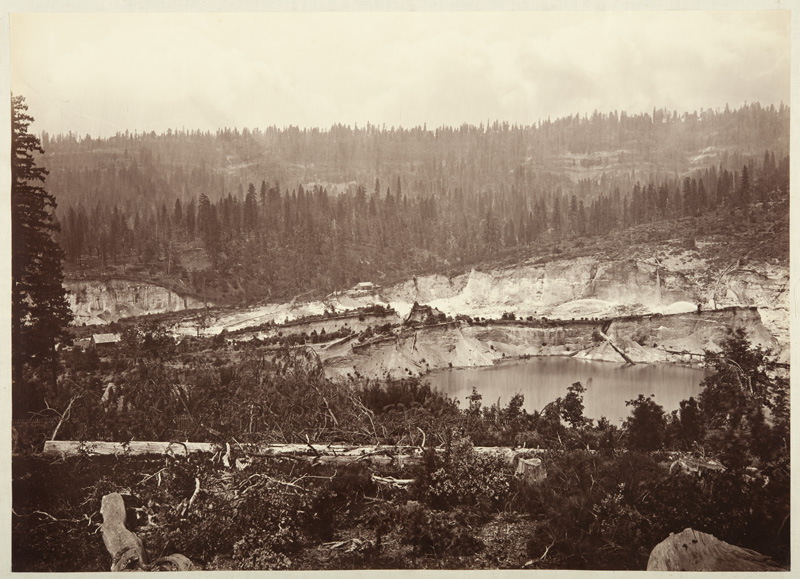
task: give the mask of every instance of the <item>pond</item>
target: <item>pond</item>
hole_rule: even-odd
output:
[[[570,385],[579,381],[588,389],[584,394],[584,415],[596,420],[603,416],[618,426],[629,414],[630,409],[624,402],[635,398],[640,394],[649,395],[669,413],[679,407],[680,401],[699,394],[700,383],[707,374],[707,370],[664,364],[628,365],[552,356],[504,363],[495,366],[444,370],[432,373],[426,377],[432,387],[459,401],[461,409],[469,406],[466,397],[472,394],[473,385],[482,396],[482,405],[489,406],[499,401],[504,407],[516,393],[524,394],[524,408],[530,413],[539,410],[560,396],[565,396]]]

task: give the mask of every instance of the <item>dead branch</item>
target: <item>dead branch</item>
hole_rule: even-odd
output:
[[[726,363],[731,364],[738,370],[737,375],[737,379],[741,388],[743,386],[742,382],[742,378],[746,379],[747,385],[747,390],[751,396],[755,393],[752,384],[752,380],[750,376],[746,373],[739,363],[729,358],[722,358]]]
[[[57,434],[64,421],[68,419],[70,414],[71,408],[74,402],[82,396],[79,394],[72,397],[63,413],[59,414],[60,419],[55,428],[51,437],[51,440],[55,440]]]
[[[230,453],[231,455],[230,443],[226,442],[226,453],[222,456],[222,460],[223,464],[226,468],[230,468]]]
[[[176,444],[180,445],[184,447],[185,454],[188,460],[189,451],[189,447],[188,444],[182,442],[176,441],[170,441],[167,447],[166,452],[173,455],[174,457],[174,451],[171,450],[171,445]]]
[[[194,503],[199,493],[200,489],[200,480],[196,476],[196,484],[195,489],[191,497],[188,502],[184,507],[181,512],[181,516],[185,516]]]
[[[320,479],[329,480],[329,481],[334,479],[338,471],[334,471],[334,474],[330,476],[313,475],[309,475],[305,474],[293,480],[291,483],[296,484],[301,481],[308,478]]]
[[[55,522],[64,522],[77,523],[83,520],[71,519],[60,519],[46,512],[36,510],[31,514],[38,514],[46,517]]]
[[[325,396],[319,390],[315,384],[313,386],[315,390],[322,399],[325,405],[328,412],[334,423],[334,425],[338,427],[339,423],[331,408]]]
[[[142,484],[144,483],[151,478],[152,478],[167,470],[167,467],[165,467],[152,474],[146,476],[143,480],[139,482],[137,486]],[[160,475],[159,477],[159,482],[160,480]]]
[[[306,435],[306,441],[309,448],[314,452],[315,456],[319,456],[320,454],[317,450],[311,443],[309,438],[307,434]]]
[[[357,395],[351,394],[350,399],[368,418],[372,427],[372,433],[377,441],[379,438],[375,426],[373,418],[374,412],[367,408],[363,403]]]
[[[714,309],[717,309],[718,300],[717,297],[720,284],[723,278],[734,270],[739,267],[739,259],[737,259],[736,263],[729,266],[722,271],[719,275],[716,282],[714,290],[712,294],[712,298],[714,302]]]
[[[172,388],[185,410],[191,421],[194,424],[195,420],[187,404],[184,400],[183,396],[181,394],[181,390],[178,384],[172,384]]]
[[[557,539],[553,538],[553,540],[550,545],[547,546],[543,554],[539,559],[540,561],[545,559],[545,558],[549,551],[554,545]]]
[[[415,479],[397,479],[393,477],[383,477],[377,476],[373,474],[371,478],[375,483],[399,487],[404,487],[415,482]]]
[[[255,473],[243,481],[239,484],[239,488],[242,488],[242,486],[251,480],[256,478],[291,487],[302,491],[307,493],[307,489],[298,485],[293,482],[284,481],[265,475],[259,473]],[[311,478],[304,475],[295,481],[298,481],[304,478]],[[329,478],[327,477],[314,477],[317,478]]]
[[[345,554],[364,547],[366,545],[371,545],[371,542],[362,540],[357,538],[352,538],[341,541],[336,541],[322,544],[330,549],[344,549]]]

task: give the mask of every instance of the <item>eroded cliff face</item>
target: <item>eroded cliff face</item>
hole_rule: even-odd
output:
[[[543,264],[522,264],[515,267],[485,271],[474,271],[451,278],[439,275],[425,276],[386,288],[381,294],[388,301],[417,302],[452,308],[462,306],[476,313],[486,310],[488,315],[501,306],[515,307],[522,314],[551,313],[557,307],[581,300],[595,300],[582,308],[591,313],[601,313],[609,308],[622,305],[647,307],[658,310],[682,301],[708,308],[738,305],[755,305],[761,307],[785,307],[789,268],[765,263],[720,270],[701,260],[689,261],[674,260],[667,264],[649,260],[605,260],[589,257],[559,260]]]
[[[659,314],[593,321],[585,320],[569,321],[525,322],[497,321],[479,324],[451,323],[404,330],[398,335],[357,347],[349,343],[318,351],[330,377],[341,377],[354,373],[369,377],[397,377],[422,375],[432,370],[451,367],[467,367],[488,365],[507,357],[557,355],[621,363],[629,361],[636,363],[699,363],[705,350],[717,351],[730,329],[745,328],[755,344],[772,349],[778,344],[762,323],[757,308],[732,308],[723,310],[667,315]]]
[[[199,300],[189,297],[184,297],[166,288],[150,284],[116,279],[109,280],[66,280],[64,285],[68,292],[68,299],[73,312],[75,324],[106,324],[122,318],[156,313],[171,312],[202,307],[206,305]]]
[[[618,318],[634,315],[696,313],[699,304],[702,314],[730,306],[758,308],[759,327],[764,328],[768,336],[757,335],[759,343],[771,346],[781,362],[789,360],[789,271],[787,265],[766,261],[742,263],[738,260],[711,259],[707,250],[649,247],[631,248],[629,259],[613,259],[601,256],[589,256],[538,263],[531,260],[513,266],[481,271],[474,270],[454,277],[439,275],[420,276],[383,289],[380,293],[357,297],[330,297],[323,301],[264,305],[218,313],[202,334],[213,335],[223,330],[240,330],[270,321],[283,322],[332,309],[339,312],[378,303],[391,306],[404,318],[414,301],[429,305],[453,317],[459,314],[497,319],[505,312],[512,312],[519,318],[542,318],[571,321]],[[183,297],[163,287],[121,280],[67,282],[77,323],[105,323],[123,317],[204,307],[198,300]],[[177,334],[196,334],[198,325],[190,319],[172,329]],[[497,353],[490,349],[484,354],[493,359]]]
[[[450,315],[460,314],[496,318],[506,311],[513,312],[519,317],[547,317],[567,320],[655,313],[670,314],[696,311],[698,304],[705,311],[731,306],[757,306],[762,322],[777,341],[774,347],[788,351],[789,334],[788,313],[788,267],[764,262],[741,265],[737,262],[723,266],[707,262],[694,251],[679,251],[659,258],[635,255],[630,259],[616,260],[588,257],[552,261],[544,264],[524,263],[517,266],[480,272],[475,270],[452,278],[438,275],[424,277],[386,288],[381,295],[390,303],[415,301],[428,304]]]

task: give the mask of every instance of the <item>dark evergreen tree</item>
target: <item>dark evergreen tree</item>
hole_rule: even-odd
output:
[[[183,223],[183,212],[181,203],[180,198],[176,198],[174,206],[172,219],[173,221],[173,225],[177,228],[181,227]]]
[[[493,210],[490,206],[486,212],[484,223],[484,239],[488,253],[494,253],[499,248],[500,242],[500,226]]]
[[[742,169],[739,184],[739,192],[738,199],[740,207],[746,207],[749,202],[750,192],[750,174],[746,164]]]
[[[690,450],[697,445],[702,444],[705,433],[705,426],[698,402],[693,396],[686,400],[682,400],[679,404],[679,410],[673,411],[672,418],[669,427],[671,431],[671,442],[674,447]]]
[[[626,401],[626,405],[632,407],[631,414],[624,424],[627,433],[628,447],[633,450],[644,451],[653,451],[661,448],[666,432],[666,420],[663,407],[659,405],[649,396],[639,394],[638,398]]]
[[[38,394],[34,386],[24,383],[23,367],[41,368],[49,364],[54,388],[56,384],[58,365],[57,344],[68,338],[66,328],[72,317],[63,283],[62,261],[64,252],[51,236],[60,229],[52,216],[57,200],[43,188],[47,170],[37,166],[35,155],[44,153],[38,137],[27,131],[33,118],[26,113],[27,107],[23,96],[12,96],[12,136],[11,159],[12,178],[11,201],[12,233],[12,339],[13,405],[16,414],[38,408]]]

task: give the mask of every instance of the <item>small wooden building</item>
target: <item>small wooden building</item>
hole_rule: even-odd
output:
[[[110,348],[116,346],[121,340],[120,334],[108,333],[103,334],[93,334],[91,340],[91,346],[98,348]]]

